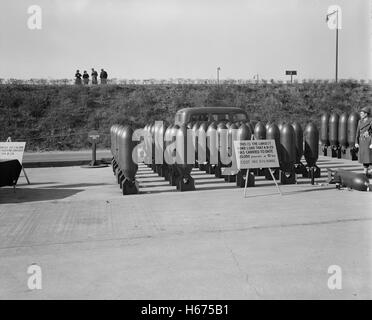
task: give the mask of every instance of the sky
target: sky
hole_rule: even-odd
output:
[[[76,69],[90,71],[91,67],[107,70],[110,78],[131,79],[165,79],[174,78],[215,79],[217,67],[221,68],[220,79],[252,79],[256,73],[260,79],[286,80],[285,70],[298,70],[297,79],[333,79],[335,72],[335,47],[336,31],[328,28],[325,18],[329,6],[338,4],[342,11],[342,28],[339,32],[339,78],[371,79],[372,75],[372,30],[371,25],[372,5],[370,0],[215,0],[0,0],[0,78],[49,78],[54,79],[73,78]],[[31,15],[27,11],[30,5],[38,5],[42,11],[42,25],[40,30],[28,28],[27,22]]]

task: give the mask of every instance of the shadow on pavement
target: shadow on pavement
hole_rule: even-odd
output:
[[[53,188],[60,189],[74,188],[85,187],[97,186],[108,185],[107,183],[78,183],[76,184],[60,184],[56,186],[51,187]]]
[[[0,188],[0,204],[23,203],[39,201],[58,200],[66,198],[74,195],[85,190],[81,189],[70,189],[48,188],[16,188],[16,191],[14,193],[13,188]]]
[[[32,186],[43,185],[49,185],[58,184],[58,182],[39,182],[35,183],[31,181],[30,181]],[[28,186],[28,183],[26,182],[19,183],[19,180],[17,183],[17,187],[26,186]]]

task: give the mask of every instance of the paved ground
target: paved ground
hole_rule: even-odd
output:
[[[297,185],[282,186],[283,196],[277,194],[274,184],[258,176],[257,187],[248,189],[247,198],[243,198],[243,190],[197,170],[193,171],[198,191],[179,193],[146,167],[141,167],[138,173],[141,189],[138,195],[122,196],[110,167],[97,169],[84,169],[79,167],[37,168],[26,169],[32,185],[26,185],[24,177],[20,178],[16,193],[10,188],[0,188],[0,298],[33,299],[97,299],[280,299],[284,298],[349,299],[372,298],[371,238],[372,220],[372,193],[334,189],[334,185],[325,185],[325,167],[341,167],[355,171],[363,171],[358,163],[345,160],[322,158],[318,161],[324,175],[312,187],[307,179],[300,179]],[[42,290],[29,290],[27,286],[28,275],[25,271],[34,262],[42,268]],[[326,285],[330,276],[327,272],[329,265],[339,265],[342,270],[342,290],[330,290]]]

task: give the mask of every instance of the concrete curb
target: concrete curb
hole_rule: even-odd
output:
[[[23,162],[23,167],[26,168],[34,168],[53,167],[57,167],[78,166],[85,165],[89,164],[91,160],[63,160],[59,161],[39,161]],[[103,158],[99,160],[97,160],[97,163],[102,164],[110,164],[111,162],[111,158]]]

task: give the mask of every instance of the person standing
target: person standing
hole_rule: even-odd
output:
[[[88,85],[89,81],[89,73],[88,75],[87,71],[84,70],[83,75],[83,81],[84,85]]]
[[[93,69],[95,68],[92,68],[92,72],[91,74],[92,80],[92,84],[98,84],[98,72]]]
[[[100,77],[101,83],[102,84],[106,84],[107,82],[108,75],[106,71],[103,69],[101,69]]]
[[[356,140],[355,147],[359,149],[358,157],[358,161],[363,164],[364,169],[364,173],[365,173],[367,177],[371,176],[371,172],[368,170],[370,165],[372,165],[372,120],[370,117],[371,110],[367,107],[363,107],[360,111],[361,118],[358,123],[356,136]]]
[[[81,78],[82,76],[80,72],[79,71],[78,69],[75,74],[75,84],[80,85],[82,84]]]

